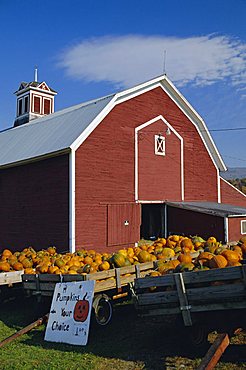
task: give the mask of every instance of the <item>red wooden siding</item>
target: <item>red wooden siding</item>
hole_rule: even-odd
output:
[[[184,165],[185,201],[208,201],[217,202],[218,198],[217,191],[217,171],[195,127],[184,114],[161,88],[157,88],[117,105],[105,118],[76,151],[76,204],[75,208],[76,218],[76,245],[80,245],[84,239],[84,235],[90,227],[88,221],[84,227],[84,222],[87,217],[84,213],[84,207],[88,205],[95,205],[125,202],[134,202],[135,198],[135,128],[158,116],[162,115],[184,139]],[[153,184],[143,176],[140,183],[141,195],[150,200],[157,200],[156,195],[162,199],[181,200],[180,190],[180,178],[177,172],[178,165],[176,161],[179,149],[170,148],[167,150],[175,150],[168,160],[173,168],[163,171],[159,171],[153,178]],[[106,222],[102,218],[98,225],[96,232],[100,237],[106,233]],[[157,158],[153,155],[148,160],[147,167],[156,169]],[[167,138],[167,149],[168,147],[168,140],[172,141],[176,140],[173,133]],[[107,244],[102,245],[98,243],[98,248],[107,248]],[[166,171],[171,178],[167,181]],[[157,193],[152,190],[154,185]],[[91,228],[94,230],[94,222]]]
[[[225,241],[224,224],[224,218],[222,217],[214,216],[206,214],[178,208],[174,207],[168,207],[168,218],[167,218],[169,234],[183,234],[187,236],[192,235],[198,235],[206,239],[211,236],[215,236],[219,241]]]
[[[222,203],[234,205],[244,207],[246,208],[246,196],[244,195],[231,185],[221,178],[220,180],[221,188],[221,201]]]
[[[140,204],[127,204],[114,204],[108,205],[108,246],[114,246],[128,244],[133,243],[140,239]]]
[[[181,200],[181,141],[173,132],[169,137],[165,134],[167,127],[162,120],[160,120],[138,131],[138,178],[139,200]],[[157,155],[155,153],[155,136],[159,133],[165,137],[165,156]]]
[[[75,235],[76,245],[76,249],[84,248],[89,249],[95,249],[98,251],[103,251],[107,245],[107,205],[93,204],[94,203],[88,204],[81,204],[76,210],[76,228]]]
[[[69,206],[68,199],[69,195],[68,191],[69,187],[68,168],[68,156],[64,155],[12,168],[5,169],[0,171],[0,245],[1,249],[8,247],[15,251],[31,245],[38,249],[45,248],[50,245],[56,245],[57,249],[61,251],[68,249]]]
[[[229,241],[238,241],[243,235],[241,232],[241,221],[245,220],[246,222],[246,217],[229,217],[228,220],[228,231]]]

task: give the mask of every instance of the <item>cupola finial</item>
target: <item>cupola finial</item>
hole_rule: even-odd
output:
[[[34,82],[38,82],[38,68],[36,64],[34,72]]]

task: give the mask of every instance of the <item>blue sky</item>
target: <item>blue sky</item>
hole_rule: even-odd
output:
[[[246,127],[246,0],[205,0],[140,1],[56,0],[0,0],[0,40],[1,44],[0,75],[0,130],[12,126],[15,116],[15,92],[21,81],[33,81],[34,66],[38,64],[39,80],[45,81],[58,92],[56,99],[56,110],[118,91],[161,74],[163,70],[164,49],[166,51],[166,73],[181,92],[204,119],[227,166],[232,167],[246,167],[246,130],[230,130]]]

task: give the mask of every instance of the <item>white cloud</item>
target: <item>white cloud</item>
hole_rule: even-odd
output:
[[[64,68],[68,76],[77,79],[96,82],[107,81],[124,88],[163,74],[164,54],[166,49],[166,73],[179,87],[190,83],[200,86],[209,85],[221,80],[228,80],[238,88],[243,88],[246,84],[246,45],[239,41],[226,36],[212,35],[184,38],[157,36],[125,35],[127,36],[110,36],[87,39],[67,49],[60,57],[59,65]]]

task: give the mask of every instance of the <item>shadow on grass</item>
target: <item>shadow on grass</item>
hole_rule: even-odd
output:
[[[115,307],[112,323],[104,328],[92,323],[90,330],[89,342],[86,347],[74,346],[65,344],[48,342],[44,341],[44,326],[33,330],[26,336],[21,338],[21,342],[26,345],[36,346],[47,349],[84,354],[88,353],[107,358],[121,359],[127,361],[140,361],[144,363],[146,369],[165,369],[171,357],[181,357],[197,361],[204,356],[209,346],[200,349],[194,348],[183,333],[182,327],[170,321],[166,322],[154,320],[149,318],[144,319],[137,316],[133,306],[128,305]],[[7,326],[17,329],[31,323],[49,311],[50,301],[39,303],[33,298],[25,298],[21,296],[14,301],[8,302],[0,309],[1,319]],[[246,344],[231,344],[227,349],[221,360],[222,362],[243,363],[246,359]],[[170,364],[168,368],[172,368]]]

